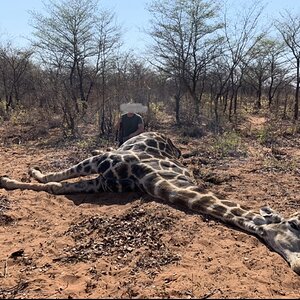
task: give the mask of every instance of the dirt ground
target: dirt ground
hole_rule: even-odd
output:
[[[71,299],[114,298],[254,298],[300,298],[300,277],[292,271],[286,261],[278,254],[273,252],[257,238],[205,216],[138,194],[107,194],[60,196],[50,195],[44,192],[0,190],[0,299],[23,298],[67,298]],[[212,140],[206,136],[197,139],[180,137],[173,133],[174,140],[185,155],[182,161],[194,173],[195,177],[206,189],[226,198],[234,200],[255,210],[267,205],[286,216],[298,211],[300,206],[299,187],[300,135],[283,134],[270,146],[261,144],[250,131],[264,125],[265,119],[249,119],[249,138],[245,138],[238,149],[218,153],[210,146]],[[6,174],[16,179],[29,180],[27,173],[28,167],[39,166],[43,172],[58,170],[67,167],[90,155],[89,150],[84,144],[43,142],[50,137],[30,138],[30,133],[18,135],[18,129],[10,130],[1,126],[0,163],[1,176]],[[193,152],[192,156],[186,154]]]

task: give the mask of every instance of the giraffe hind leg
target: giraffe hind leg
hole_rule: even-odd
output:
[[[101,186],[103,190],[103,191],[110,192],[114,192],[118,193],[125,192],[134,192],[138,190],[138,189],[134,181],[130,179],[110,179],[112,178],[106,179],[101,176],[98,177],[101,177]]]
[[[45,174],[42,173],[39,168],[34,167],[29,170],[29,175],[41,183],[55,182],[59,182],[65,180],[78,177],[85,176],[92,174],[96,174],[97,172],[97,167],[98,163],[101,158],[101,156],[95,156],[84,160],[76,165],[64,170],[56,172]]]
[[[112,178],[106,179],[101,175],[93,179],[86,180],[82,180],[78,182],[73,183],[63,182],[58,184],[61,184],[61,188],[57,188],[60,194],[79,193],[88,193],[111,192],[116,192],[116,193],[136,191],[136,186],[133,180],[127,179],[116,179]],[[53,186],[56,188],[56,185]],[[46,183],[49,184],[51,183]]]

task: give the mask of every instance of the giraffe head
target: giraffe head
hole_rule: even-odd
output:
[[[261,209],[261,215],[266,219],[266,224],[261,225],[260,229],[260,236],[270,247],[283,256],[290,265],[293,271],[300,275],[300,212],[294,214],[289,218],[286,219],[277,214],[272,210],[268,208],[263,208],[265,209]]]

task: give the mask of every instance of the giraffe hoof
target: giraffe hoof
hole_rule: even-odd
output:
[[[0,188],[7,188],[7,182],[10,180],[8,176],[4,175],[5,176],[1,176],[0,179]]]
[[[33,177],[34,177],[34,173],[38,171],[39,172],[40,172],[42,171],[38,168],[40,167],[33,167],[29,169],[28,174]]]

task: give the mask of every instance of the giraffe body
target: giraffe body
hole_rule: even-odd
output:
[[[259,213],[252,211],[241,205],[228,200],[220,199],[211,193],[204,193],[196,184],[191,174],[178,160],[181,154],[180,150],[176,147],[170,139],[163,135],[155,132],[145,132],[128,140],[117,149],[92,156],[65,170],[44,175],[37,169],[32,169],[28,172],[39,182],[35,183],[27,183],[14,180],[4,176],[0,178],[0,187],[8,190],[19,189],[26,190],[43,191],[54,194],[90,193],[105,192],[122,192],[139,191],[171,203],[185,206],[195,211],[212,216],[222,221],[238,227],[249,233],[253,234],[259,237],[274,250],[284,257],[294,271],[300,275],[300,214],[298,213],[286,219],[274,212],[269,208],[262,208]],[[64,180],[95,174],[95,178],[73,182],[68,182]]]

